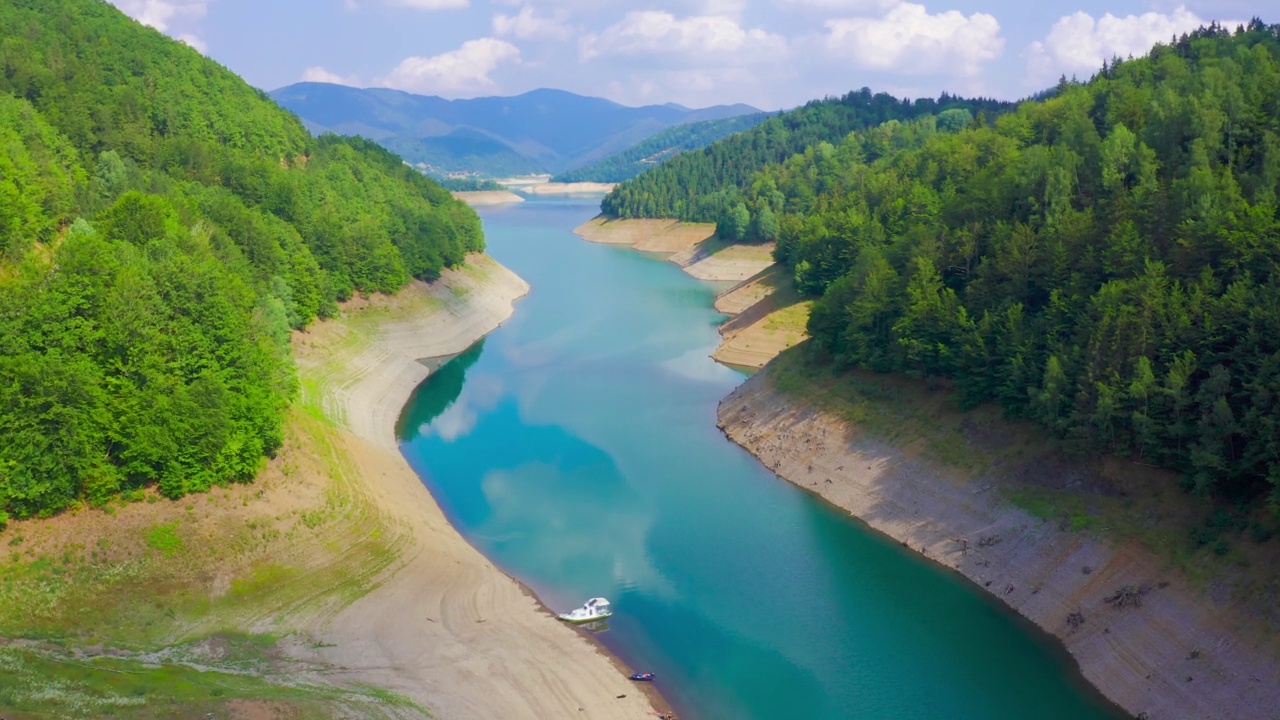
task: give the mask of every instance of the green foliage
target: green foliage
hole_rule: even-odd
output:
[[[973,114],[966,108],[952,108],[938,113],[937,120],[937,129],[942,132],[947,132],[952,133],[957,132],[968,127],[973,120]]]
[[[0,511],[20,517],[53,513],[80,499],[97,506],[151,485],[168,498],[250,478],[281,444],[284,412],[297,391],[288,343],[290,331],[335,311],[336,301],[356,291],[394,292],[411,277],[432,278],[484,246],[476,214],[391,153],[362,139],[311,138],[293,117],[214,62],[93,0],[18,1],[0,7],[0,229],[0,465]]]
[[[0,155],[0,260],[14,258],[30,247],[31,241],[51,241],[56,231],[58,222],[70,209],[78,185],[84,183],[84,177],[77,167],[75,150],[51,127],[29,103],[21,99],[0,95],[0,145],[5,149]]]
[[[992,123],[928,118],[889,122],[763,168],[743,185],[747,208],[778,211],[778,258],[790,267],[801,290],[820,296],[808,327],[818,344],[840,362],[876,370],[949,377],[968,406],[994,400],[1010,414],[1035,420],[1080,450],[1124,453],[1183,472],[1187,491],[1254,504],[1280,495],[1280,178],[1273,160],[1280,156],[1280,27],[1254,23],[1236,35],[1212,25],[1138,60],[1116,61],[1085,85],[1067,83],[1045,101],[1028,102]],[[1204,545],[1218,543],[1213,522],[1202,532]]]
[[[727,210],[734,207],[751,184],[753,174],[770,163],[777,163],[816,145],[841,141],[848,133],[896,119],[909,119],[953,109],[999,114],[1013,106],[994,100],[964,100],[944,94],[938,99],[900,100],[883,93],[874,95],[867,88],[840,97],[811,102],[803,107],[771,117],[752,128],[713,143],[699,151],[688,151],[617,186],[602,202],[602,212],[615,217],[668,217],[687,221],[718,222]]]
[[[725,210],[717,223],[716,232],[719,237],[730,242],[735,242],[745,239],[751,223],[751,216],[744,203],[739,203]]]
[[[651,168],[661,164],[682,153],[701,149],[728,136],[751,129],[768,119],[769,113],[757,113],[735,117],[708,120],[666,128],[622,152],[611,155],[588,166],[560,174],[552,178],[552,182],[594,182],[615,183],[630,179]]]
[[[147,546],[166,555],[174,555],[181,551],[183,546],[183,541],[177,530],[177,522],[171,522],[152,527],[146,534],[145,541]]]

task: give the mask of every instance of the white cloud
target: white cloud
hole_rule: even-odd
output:
[[[525,5],[518,13],[510,15],[494,14],[492,22],[494,33],[499,36],[512,36],[522,39],[568,40],[573,35],[573,31],[566,23],[568,15],[562,11],[555,12],[550,16],[539,16],[531,5]]]
[[[112,0],[119,9],[143,24],[150,26],[162,32],[168,32],[174,23],[180,24],[201,19],[207,13],[207,0]]]
[[[747,7],[747,0],[703,0],[699,9],[700,14],[714,16],[740,17]]]
[[[353,76],[347,77],[331,72],[320,66],[313,66],[305,69],[300,78],[301,82],[312,82],[329,83],[342,85],[357,86],[357,79]]]
[[[199,37],[190,33],[181,33],[174,38],[188,45],[203,54],[207,54],[207,44]]]
[[[745,29],[730,17],[711,15],[678,18],[670,13],[661,11],[632,11],[620,21],[597,34],[585,36],[579,46],[583,60],[605,55],[684,55],[718,59],[726,63],[765,62],[776,60],[787,53],[786,42],[783,37],[758,29]]]
[[[458,49],[430,57],[409,57],[402,61],[381,83],[385,86],[420,93],[467,93],[495,90],[496,84],[489,75],[503,63],[520,63],[520,50],[506,41],[491,38],[466,41]]]
[[[469,0],[389,0],[389,4],[397,6],[430,11],[448,9],[454,9],[465,8],[469,6]]]
[[[862,68],[917,74],[938,74],[965,77],[977,76],[983,64],[1000,56],[1005,43],[997,19],[987,13],[976,13],[966,16],[954,10],[931,15],[923,5],[906,2],[894,4],[881,18],[855,17],[827,21],[826,47],[832,55],[850,60]]]
[[[780,104],[773,94],[775,88],[785,82],[772,70],[761,68],[722,67],[714,68],[653,71],[614,75],[613,79],[589,89],[592,94],[600,94],[621,104],[638,105],[674,102],[690,107],[704,107],[715,104],[747,103],[761,108],[776,107]]]
[[[902,0],[774,0],[775,5],[785,9],[802,9],[831,12],[855,12],[859,13],[872,12],[884,12],[898,4]]]
[[[143,24],[165,33],[203,53],[207,53],[207,46],[197,33],[199,24],[207,12],[208,0],[110,0],[113,4],[126,14]]]
[[[1054,78],[1061,74],[1091,74],[1100,69],[1104,61],[1114,57],[1143,56],[1158,42],[1167,42],[1171,37],[1194,29],[1207,23],[1182,5],[1169,13],[1150,12],[1140,15],[1117,17],[1108,13],[1097,19],[1081,11],[1061,18],[1054,25],[1045,40],[1032,43],[1029,48],[1029,70],[1034,80],[1041,81]]]

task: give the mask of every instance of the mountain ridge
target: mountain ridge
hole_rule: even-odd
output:
[[[467,172],[500,175],[515,167],[525,172],[560,172],[590,163],[627,148],[664,129],[675,125],[758,113],[758,109],[742,104],[693,109],[674,104],[630,107],[606,99],[543,87],[517,95],[451,99],[384,88],[356,88],[334,84],[305,82],[274,89],[267,95],[298,116],[311,131],[364,136],[395,150],[412,163],[439,173]],[[491,141],[477,145],[478,138]]]

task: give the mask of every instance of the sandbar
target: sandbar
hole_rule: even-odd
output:
[[[451,193],[453,197],[473,207],[481,207],[515,203],[526,201],[522,196],[508,190],[482,190],[480,191],[455,191]]]

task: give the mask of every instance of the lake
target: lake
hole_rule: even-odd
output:
[[[721,434],[715,425],[717,403],[746,377],[710,360],[724,316],[711,309],[718,287],[694,280],[672,264],[634,250],[586,243],[570,231],[596,213],[597,200],[538,199],[482,211],[490,254],[533,286],[508,323],[433,374],[413,396],[400,421],[401,449],[458,530],[498,566],[530,587],[550,607],[564,612],[597,595],[611,599],[615,614],[597,639],[633,667],[657,673],[658,686],[683,719],[1071,720],[1124,717],[1089,690],[1064,652],[975,586],[863,526],[847,514],[781,480]]]

